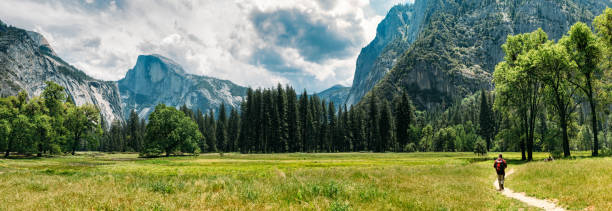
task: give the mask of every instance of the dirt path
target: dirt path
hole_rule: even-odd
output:
[[[517,193],[508,188],[506,188],[501,192],[504,196],[516,199],[525,203],[529,205],[530,206],[536,207],[549,211],[564,211],[565,209],[556,205],[555,203],[549,201],[527,196],[525,193]],[[495,179],[493,183],[494,187],[498,190],[499,190],[497,179]],[[512,168],[511,170],[507,172],[506,177],[507,177],[515,172]]]

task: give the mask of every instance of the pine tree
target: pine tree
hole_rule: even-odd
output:
[[[287,93],[287,110],[288,132],[288,140],[290,147],[290,151],[293,152],[301,151],[302,138],[301,133],[300,123],[300,119],[296,91],[292,88],[288,86],[286,87]]]
[[[277,133],[278,141],[278,152],[287,152],[289,149],[288,139],[289,139],[288,125],[288,121],[287,114],[288,116],[287,100],[287,96],[281,85],[282,84],[278,84],[276,94],[276,109],[278,120],[278,135]]]
[[[128,129],[128,146],[131,150],[135,151],[140,152],[142,147],[142,139],[143,135],[140,130],[140,119],[137,113],[136,113],[133,108],[130,112],[130,114],[127,125]]]
[[[264,112],[265,112],[263,104],[263,94],[261,89],[259,89],[255,92],[255,96],[253,108],[253,116],[255,128],[254,138],[253,142],[254,142],[256,152],[265,152],[265,135],[266,128],[264,116]]]
[[[303,93],[300,97],[299,104],[300,122],[299,128],[301,129],[301,133],[302,138],[301,139],[302,143],[301,143],[299,151],[306,152],[310,151],[310,140],[313,135],[312,124],[312,117],[309,100],[309,97],[305,89]]]
[[[344,151],[354,151],[353,136],[351,128],[352,123],[347,108],[346,104],[344,104],[344,110],[342,118],[343,119],[342,134],[342,135],[344,139],[344,146],[346,147]]]
[[[395,131],[397,136],[397,140],[401,151],[404,147],[404,146],[410,142],[414,142],[417,140],[409,140],[409,136],[408,131],[413,123],[415,118],[413,110],[414,110],[412,103],[407,93],[403,92],[401,96],[394,99],[395,125]]]
[[[225,105],[222,101],[222,103],[219,108],[219,112],[216,124],[216,135],[217,147],[218,151],[223,152],[228,152],[228,147],[227,126],[227,117]]]
[[[374,151],[379,152],[381,151],[380,144],[380,136],[379,119],[380,112],[377,105],[378,99],[376,96],[371,96],[369,99],[368,108],[369,106],[368,119],[368,130],[367,128],[368,134],[368,139],[369,139],[367,148]]]
[[[365,115],[365,111],[362,111],[364,110],[353,107],[351,107],[352,120],[351,122],[353,123],[352,128],[352,132],[354,137],[355,149],[357,151],[367,151],[368,149],[367,142],[368,138],[368,134],[366,133],[366,129],[367,125]]]
[[[273,94],[270,90],[266,89],[263,93],[263,103],[262,103],[264,111],[263,112],[263,122],[262,126],[264,129],[264,139],[263,137],[264,142],[263,144],[264,148],[263,152],[268,153],[272,151],[274,142],[277,138],[275,136],[275,127],[273,123],[274,116],[273,98]]]
[[[494,130],[494,122],[492,118],[492,109],[489,103],[488,102],[485,92],[484,88],[481,92],[480,102],[481,100],[480,109],[480,132],[482,136],[485,140],[487,148],[487,150],[489,150],[491,146],[491,141]]]
[[[198,140],[198,144],[200,148],[201,152],[207,152],[208,150],[208,146],[209,146],[206,141],[206,123],[204,115],[200,109],[198,109],[196,113],[196,118],[195,120],[198,126],[198,128],[201,134],[203,134],[201,140]]]
[[[250,115],[249,110],[249,105],[251,105],[252,104],[248,101],[252,96],[252,89],[249,88],[247,91],[247,99],[242,101],[241,106],[241,111],[240,113],[241,117],[240,117],[242,121],[240,123],[240,134],[238,142],[238,146],[240,150],[241,153],[248,153],[250,150],[250,146],[249,141],[251,137],[250,133],[251,129],[249,126],[251,119],[249,119]]]
[[[327,105],[328,110],[326,120],[327,118],[327,136],[326,141],[327,149],[325,149],[329,152],[336,152],[336,147],[338,146],[337,141],[339,138],[337,135],[337,124],[335,114],[335,107],[333,103],[334,102],[329,102],[328,107]]]
[[[228,130],[227,128],[228,134],[227,132],[228,138],[228,151],[233,152],[239,151],[238,150],[238,143],[240,131],[240,117],[236,108],[232,108],[230,114],[230,116],[228,122]]]
[[[218,151],[217,144],[217,135],[216,131],[217,127],[216,124],[214,111],[211,109],[209,113],[210,114],[206,116],[206,128],[207,126],[206,134],[206,138],[207,144],[209,148],[209,152],[216,152]]]
[[[380,119],[379,127],[380,129],[380,141],[378,151],[380,152],[384,152],[389,149],[394,147],[394,143],[395,143],[394,139],[393,130],[393,119],[391,111],[391,109],[387,100],[383,100],[382,109],[381,108]]]

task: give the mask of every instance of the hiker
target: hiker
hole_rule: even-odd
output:
[[[507,164],[505,160],[503,159],[502,154],[499,154],[498,159],[495,160],[494,167],[495,168],[497,173],[499,186],[500,190],[504,190],[504,183],[505,173],[505,169],[507,166]]]

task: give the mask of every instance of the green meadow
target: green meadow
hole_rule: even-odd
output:
[[[492,185],[495,175],[492,163],[495,152],[483,157],[468,153],[363,153],[305,154],[301,153],[283,154],[205,154],[198,156],[167,157],[142,159],[136,154],[109,154],[93,153],[80,153],[75,156],[61,156],[46,158],[0,159],[0,210],[185,210],[189,209],[240,210],[276,210],[280,209],[305,210],[464,210],[531,209],[521,202],[506,198],[497,192]],[[534,197],[556,200],[563,207],[575,209],[591,208],[604,209],[611,207],[612,187],[612,158],[581,158],[579,152],[577,159],[523,163],[518,153],[505,153],[511,168],[515,169],[515,173],[507,179],[507,187]],[[548,154],[536,153],[536,160],[543,160]]]

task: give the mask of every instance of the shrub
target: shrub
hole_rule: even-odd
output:
[[[487,149],[485,141],[480,137],[479,136],[474,146],[474,153],[482,156],[487,154]]]
[[[416,144],[414,143],[409,143],[405,145],[404,150],[406,152],[414,152],[418,149],[416,149]]]

